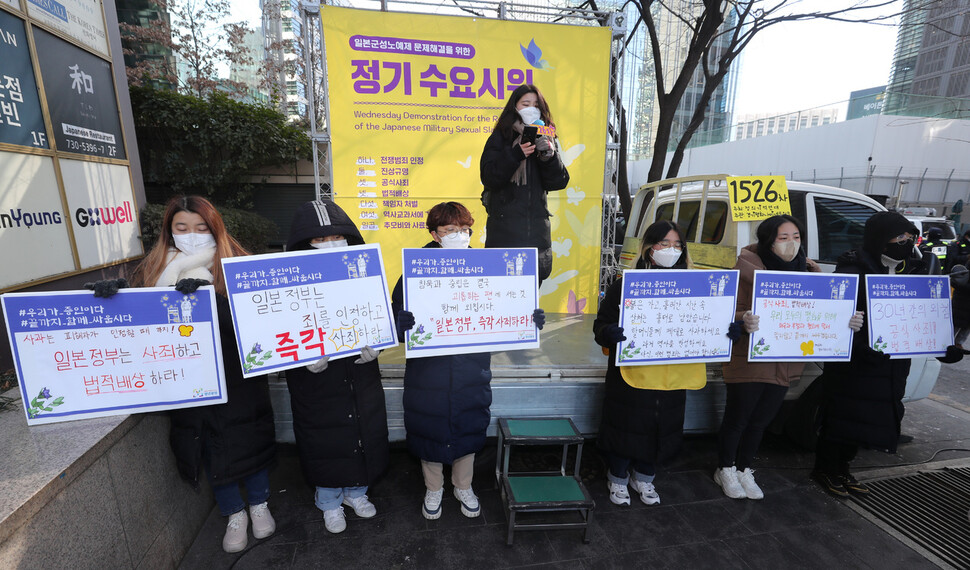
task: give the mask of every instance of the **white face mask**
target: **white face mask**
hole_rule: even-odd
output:
[[[536,107],[526,107],[517,110],[524,124],[529,125],[533,124],[541,118],[541,111]]]
[[[772,246],[772,250],[775,254],[777,256],[784,261],[788,262],[793,260],[797,256],[800,246],[800,241],[791,240],[784,242],[774,242]]]
[[[311,243],[311,246],[317,249],[324,249],[346,247],[349,245],[346,239],[341,239],[339,240],[335,240],[320,242]]]
[[[440,238],[441,246],[446,249],[463,249],[469,247],[471,236],[466,233],[460,232],[456,232]]]
[[[662,267],[669,268],[676,264],[683,252],[673,247],[669,247],[659,250],[651,250],[652,259],[655,264]]]
[[[215,248],[216,244],[214,237],[211,233],[190,233],[186,234],[171,234],[176,248],[187,255],[192,255],[208,249]]]

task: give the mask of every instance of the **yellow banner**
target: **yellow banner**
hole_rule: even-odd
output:
[[[453,200],[465,204],[475,217],[472,247],[484,247],[486,214],[480,200],[482,189],[479,165],[482,150],[509,95],[519,84],[533,83],[542,91],[554,116],[564,164],[570,173],[569,188],[548,194],[552,228],[553,272],[540,288],[542,308],[551,312],[596,312],[600,261],[601,217],[609,79],[610,32],[608,28],[513,22],[476,18],[380,12],[321,6],[327,64],[329,107],[335,201],[357,222],[367,243],[380,242],[391,287],[401,273],[401,248],[422,246],[432,239],[425,225],[427,211],[438,202]]]
[[[730,204],[733,221],[754,221],[763,220],[779,214],[791,214],[788,190],[784,176],[750,176],[746,177],[727,177]]]

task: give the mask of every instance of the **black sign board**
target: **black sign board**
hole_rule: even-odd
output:
[[[38,92],[30,57],[28,44],[23,20],[0,10],[0,142],[36,148],[49,148]]]
[[[118,107],[115,95],[111,70],[109,62],[37,28],[32,28],[47,102],[51,117],[57,150],[67,152],[121,159],[126,158]]]

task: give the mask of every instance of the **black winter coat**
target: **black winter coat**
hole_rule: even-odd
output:
[[[174,410],[170,412],[171,423],[170,442],[181,476],[198,488],[202,468],[206,468],[215,486],[234,482],[272,465],[275,460],[276,450],[274,417],[268,390],[267,376],[243,379],[228,300],[217,293],[216,300],[227,388],[228,402],[224,404]]]
[[[487,428],[490,422],[491,388],[490,352],[408,359],[405,367],[403,402],[407,444],[410,451],[424,461],[451,464],[454,460],[479,451],[484,447]],[[392,304],[395,316],[403,307],[403,279],[399,279],[392,293]],[[435,241],[424,247],[440,247]]]
[[[385,401],[378,361],[354,365],[357,355],[330,361],[326,369],[316,375],[302,366],[285,372],[290,397],[294,431],[302,469],[307,482],[313,486],[333,488],[371,485],[387,468],[389,461],[389,446]],[[338,235],[344,236],[350,246],[365,243],[350,217],[332,201],[322,200],[304,203],[295,213],[288,240],[288,250],[309,250],[311,238]]]
[[[526,159],[526,184],[521,186],[512,183],[513,174],[525,157],[520,147],[496,130],[487,139],[480,161],[480,174],[483,185],[482,201],[488,215],[486,226],[486,247],[534,247],[545,250],[551,247],[550,214],[547,207],[547,192],[564,189],[568,185],[569,175],[558,152],[545,161],[539,159],[537,151]]]
[[[357,355],[330,361],[326,370],[315,374],[303,367],[285,371],[289,391],[295,436],[302,469],[307,482],[313,486],[334,488],[341,487],[370,486],[386,469],[389,462],[389,448],[386,409],[378,362],[374,361],[363,364],[354,364]]]
[[[610,350],[601,420],[597,442],[598,448],[610,455],[657,464],[674,457],[680,450],[682,444],[686,397],[686,390],[655,390],[635,388],[626,383],[615,363],[615,344],[608,342],[603,336],[604,329],[609,325],[619,323],[622,280],[618,279],[607,289],[593,326],[596,343]]]
[[[957,284],[951,278],[951,285],[953,286],[952,305],[952,310],[953,326],[957,329],[970,327],[970,283],[964,284]]]
[[[904,411],[902,400],[911,363],[910,359],[894,359],[871,349],[868,343],[868,318],[864,327],[854,335],[850,362],[825,362],[822,379],[824,396],[821,409],[822,435],[827,440],[895,452]],[[866,310],[865,274],[887,274],[887,269],[869,253],[861,249],[848,252],[839,258],[835,272],[860,275],[857,303],[858,310]],[[899,274],[939,274],[939,262],[936,256],[928,255],[920,259],[908,259]]]

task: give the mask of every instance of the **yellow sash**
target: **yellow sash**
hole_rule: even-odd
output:
[[[627,384],[634,388],[660,390],[674,390],[685,389],[694,390],[703,388],[706,384],[707,376],[706,365],[702,363],[655,365],[643,366],[624,366],[619,368],[622,377]]]

